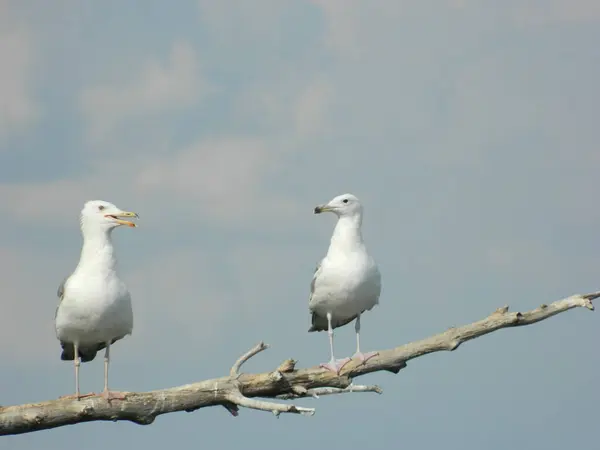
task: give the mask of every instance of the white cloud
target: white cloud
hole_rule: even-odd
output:
[[[144,158],[113,159],[91,166],[84,176],[47,182],[0,184],[0,211],[10,216],[14,221],[43,221],[44,225],[69,226],[77,215],[84,201],[95,198],[114,202],[123,207],[135,210],[150,220],[161,220],[164,216],[164,205],[168,205],[169,216],[177,216],[177,212],[185,212],[186,221],[209,221],[224,222],[243,217],[249,223],[262,217],[264,205],[268,205],[271,210],[278,210],[277,218],[284,220],[296,212],[296,206],[278,192],[264,189],[269,176],[281,163],[282,152],[264,139],[249,137],[227,137],[225,138],[200,140],[190,146],[163,154],[150,151]]]
[[[132,294],[135,318],[133,346],[141,348],[151,347],[158,352],[170,353],[174,345],[183,340],[189,345],[200,351],[202,345],[208,346],[227,318],[227,313],[234,309],[236,299],[231,295],[231,289],[219,282],[219,268],[211,263],[211,255],[201,251],[187,250],[163,251],[156,252],[145,262],[139,261],[132,273],[128,274],[126,281]],[[167,338],[156,330],[171,330]]]
[[[229,138],[201,140],[182,150],[166,157],[155,159],[140,170],[134,181],[136,190],[148,196],[168,197],[170,202],[176,202],[182,207],[191,204],[204,216],[212,216],[220,220],[235,218],[256,216],[261,210],[256,207],[267,202],[273,207],[278,194],[265,192],[263,184],[271,173],[279,164],[279,155],[265,140],[249,137],[227,137]],[[286,214],[283,208],[280,213]]]
[[[467,0],[449,0],[449,5],[454,8],[461,9],[467,6]]]
[[[34,67],[34,52],[31,35],[25,27],[11,27],[4,18],[0,23],[0,141],[0,150],[4,147],[3,142],[7,137],[21,133],[37,119],[40,113],[40,108],[33,96],[32,71]]]
[[[327,79],[321,78],[308,85],[300,94],[295,104],[295,125],[296,133],[300,136],[313,136],[322,132],[328,127],[328,113],[330,109],[330,104],[334,91],[332,84]]]
[[[250,86],[236,99],[235,113],[241,120],[258,124],[266,135],[273,136],[284,136],[291,148],[299,140],[312,138],[326,131],[330,125],[331,102],[335,98],[336,90],[328,75],[317,73],[304,72],[300,73],[294,71],[279,75],[276,79],[268,78]]]
[[[50,355],[61,351],[56,339],[52,321],[58,301],[56,291],[61,280],[55,270],[60,257],[39,252],[33,253],[23,249],[4,248],[0,248],[0,270],[2,274],[2,280],[0,284],[0,298],[4,307],[0,318],[0,354],[4,360],[33,360],[42,355]]]
[[[128,172],[128,167],[115,164],[113,169],[106,172],[97,172],[85,177],[44,182],[0,184],[0,212],[10,216],[15,222],[40,222],[47,226],[70,226],[77,218],[85,201],[93,199],[100,199],[114,202],[124,208],[135,209],[134,201],[136,197],[131,190],[131,182],[126,179]],[[116,183],[109,181],[114,178],[123,180]]]
[[[175,157],[171,157],[156,162],[147,166],[136,178],[137,185],[143,189],[170,189],[182,195],[194,197],[209,202],[221,200],[239,191],[251,191],[255,189],[256,179],[262,171],[268,168],[269,153],[264,142],[258,139],[245,139],[227,138],[220,140],[202,140],[178,153]]]
[[[46,224],[62,223],[75,217],[83,203],[86,193],[90,192],[85,184],[74,180],[59,180],[46,183],[30,183],[0,184],[0,211],[19,221],[26,221],[44,219]],[[75,215],[69,213],[75,211]]]
[[[358,57],[365,50],[365,46],[359,36],[361,28],[364,28],[364,8],[360,1],[356,0],[313,0],[313,2],[321,8],[327,21],[327,34],[325,39],[325,43],[329,49],[341,56],[352,57]],[[385,2],[380,2],[379,6]]]
[[[325,40],[325,44],[336,56],[350,60],[357,61],[371,53],[385,54],[385,47],[395,35],[398,23],[402,18],[407,16],[410,11],[426,7],[421,4],[424,2],[411,2],[399,0],[380,1],[376,3],[357,0],[313,0],[314,4],[321,8],[327,24]],[[376,41],[384,44],[380,47],[372,45]]]
[[[518,6],[514,8],[514,17],[517,22],[526,25],[542,25],[554,23],[583,22],[598,21],[600,18],[600,3],[596,0],[547,0],[542,2],[530,0],[526,2],[519,2]]]
[[[104,138],[129,119],[135,119],[186,108],[193,106],[204,97],[212,93],[214,89],[202,75],[199,61],[191,46],[183,41],[173,45],[167,65],[155,59],[148,60],[127,83],[99,85],[87,88],[82,92],[80,100],[82,109],[88,120],[91,138]]]
[[[286,32],[282,25],[281,15],[290,5],[278,0],[261,0],[260,5],[242,0],[232,0],[225,2],[206,0],[199,0],[198,3],[202,24],[209,32],[213,40],[217,41],[219,46],[229,46],[234,42],[241,41],[245,43],[256,41],[258,45],[264,45],[265,41],[271,41],[277,38],[279,33]]]

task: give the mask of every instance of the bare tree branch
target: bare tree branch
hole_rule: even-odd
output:
[[[239,376],[239,371],[242,365],[255,355],[267,349],[269,346],[265,344],[261,340],[261,342],[247,352],[238,359],[232,367],[230,371],[230,376],[235,377]]]
[[[307,389],[301,386],[292,386],[292,393],[288,393],[279,395],[275,398],[284,399],[291,399],[307,397],[312,397],[317,399],[321,396],[346,393],[371,392],[382,394],[383,390],[379,386],[375,385],[371,386],[350,384],[347,388],[323,387],[321,388]]]
[[[294,405],[270,402],[249,398],[235,392],[227,395],[227,398],[233,403],[239,406],[264,411],[271,411],[274,415],[279,416],[280,413],[293,413],[307,415],[314,415],[316,409],[312,408],[298,407]]]
[[[318,366],[295,370],[295,360],[285,360],[275,371],[257,374],[240,374],[240,368],[249,359],[268,347],[261,342],[237,360],[228,376],[150,392],[128,392],[125,400],[113,400],[109,402],[97,395],[80,400],[59,399],[33,404],[0,407],[0,436],[25,433],[91,421],[115,421],[124,420],[144,425],[151,424],[159,415],[180,411],[190,412],[201,408],[219,405],[223,406],[236,417],[240,407],[269,411],[275,414],[286,413],[313,415],[315,410],[290,404],[256,400],[255,397],[286,399],[355,392],[381,392],[380,387],[352,385],[352,379],[376,371],[386,371],[397,373],[406,366],[407,361],[435,352],[455,350],[463,343],[503,328],[530,325],[576,307],[584,307],[594,311],[592,301],[600,296],[600,292],[583,295],[575,295],[524,313],[516,312],[510,313],[507,306],[500,308],[484,319],[461,327],[451,328],[442,333],[388,350],[381,350],[378,355],[363,364],[357,360],[353,360],[345,366],[339,376]]]
[[[232,367],[230,371],[230,377],[235,379],[234,383],[237,389],[232,392],[228,392],[225,396],[229,403],[234,405],[258,410],[269,411],[278,417],[280,413],[292,413],[308,415],[312,415],[316,412],[314,408],[304,408],[293,405],[262,401],[249,398],[243,395],[240,384],[238,381],[240,375],[239,371],[242,365],[252,357],[269,347],[261,341],[261,342],[247,352],[238,359]],[[283,375],[278,368],[268,376],[277,382],[283,380]],[[234,407],[235,414],[231,409],[231,406],[225,406],[235,417],[239,409]]]

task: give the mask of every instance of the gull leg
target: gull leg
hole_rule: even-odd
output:
[[[79,371],[80,367],[81,361],[78,351],[78,345],[74,343],[74,359],[75,379],[75,383],[76,389],[75,387],[76,392],[75,395],[79,400],[80,396]]]
[[[330,362],[320,364],[320,366],[326,369],[334,372],[338,375],[341,370],[350,360],[350,358],[345,358],[340,360],[336,360],[334,356],[333,333],[333,329],[331,323],[332,317],[331,313],[327,313],[328,327],[328,331],[330,347],[331,358]]]
[[[110,391],[108,387],[108,377],[110,357],[110,346],[111,344],[109,340],[107,343],[106,341],[106,346],[104,358],[104,389],[102,395],[103,398],[108,401],[116,399],[121,400],[125,400],[126,394],[122,392],[114,391]]]
[[[359,314],[356,319],[355,324],[356,339],[357,343],[357,348],[356,353],[352,357],[360,359],[363,364],[373,357],[378,355],[378,352],[371,352],[364,354],[360,351],[360,319],[361,315]]]
[[[80,394],[79,375],[79,370],[81,362],[78,352],[78,348],[79,348],[78,344],[73,344],[74,350],[74,360],[75,382],[75,395],[65,395],[58,398],[65,399],[78,399],[76,400],[95,395],[92,393],[82,395]]]

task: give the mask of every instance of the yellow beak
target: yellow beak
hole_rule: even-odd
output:
[[[113,219],[113,221],[121,225],[125,225],[131,227],[137,227],[137,225],[133,222],[125,220],[120,219],[120,217],[128,217],[139,218],[138,214],[134,212],[122,211],[118,212],[120,213],[113,214],[109,214],[105,215],[105,217]]]
[[[314,214],[319,214],[325,212],[331,211],[332,209],[332,208],[326,205],[319,205],[314,208]]]

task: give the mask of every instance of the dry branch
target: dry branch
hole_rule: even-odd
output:
[[[576,307],[584,307],[594,310],[591,300],[600,297],[600,291],[589,294],[572,296],[524,313],[510,313],[507,306],[500,308],[485,319],[461,327],[453,328],[428,338],[387,350],[381,350],[377,356],[362,364],[355,359],[345,366],[339,376],[319,367],[295,370],[295,360],[285,360],[275,371],[257,374],[240,374],[240,368],[249,359],[268,347],[262,342],[250,350],[236,361],[228,376],[150,392],[130,392],[125,399],[108,402],[99,396],[79,400],[59,399],[33,404],[0,407],[0,436],[25,433],[91,421],[114,421],[125,420],[144,425],[151,424],[158,415],[179,411],[189,412],[209,406],[222,405],[235,416],[241,407],[269,411],[277,415],[281,413],[314,414],[314,409],[287,404],[254,399],[258,397],[284,399],[309,397],[354,392],[382,392],[378,386],[352,385],[352,379],[376,371],[386,371],[397,373],[406,366],[407,361],[434,352],[455,350],[464,342],[504,328],[529,325]]]

